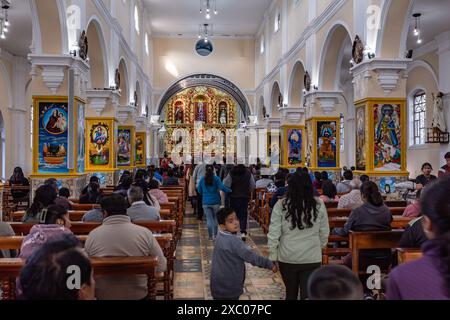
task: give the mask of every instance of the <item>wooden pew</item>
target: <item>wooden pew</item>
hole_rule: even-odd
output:
[[[84,204],[74,203],[72,207],[72,210],[75,211],[87,211],[91,210],[96,206],[98,205],[94,204]]]
[[[352,211],[351,209],[343,209],[331,208],[327,208],[328,217],[330,218],[337,217],[349,217]],[[389,208],[393,216],[402,216],[404,211],[407,208],[403,207],[391,207]]]
[[[401,248],[397,248],[396,251],[397,251],[398,259],[398,264],[401,264],[411,262],[416,260],[422,257],[423,255],[422,251],[419,249],[411,249]]]
[[[412,220],[416,218],[403,217],[401,216],[395,216],[393,217],[393,221],[391,224],[391,228],[394,229],[405,229],[411,221]],[[329,218],[329,221],[330,229],[335,228],[343,228],[348,219],[347,217],[335,217],[333,218]]]
[[[378,231],[356,232],[351,231],[349,239],[350,243],[350,247],[352,255],[352,269],[355,274],[358,275],[360,274],[359,267],[359,250],[366,249],[388,249],[397,248],[401,237],[403,233],[403,230],[394,230],[390,231]]]
[[[95,275],[121,275],[142,274],[148,276],[148,299],[156,300],[155,272],[158,262],[157,256],[149,256],[147,257],[94,257],[90,258]],[[18,259],[0,259],[0,283],[2,291],[2,300],[15,300],[15,282],[24,264],[24,260],[16,258]]]

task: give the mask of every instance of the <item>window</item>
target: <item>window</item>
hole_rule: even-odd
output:
[[[276,16],[275,14],[274,27],[274,31],[275,33],[279,31],[281,23],[281,13],[277,11]]]
[[[148,57],[149,54],[149,44],[148,35],[146,32],[145,37],[145,50]]]
[[[135,29],[138,34],[140,33],[139,22],[139,15],[137,6],[135,6],[134,11],[134,15]]]
[[[265,50],[265,41],[264,36],[261,36],[260,43],[260,53],[261,55],[264,54]]]
[[[411,145],[421,145],[425,144],[425,135],[426,129],[425,125],[426,109],[426,96],[425,92],[420,92],[413,96],[413,109],[411,121],[412,121],[411,128],[412,126],[412,132],[411,139],[412,137]]]

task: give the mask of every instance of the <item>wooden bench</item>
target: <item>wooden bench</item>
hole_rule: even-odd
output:
[[[400,240],[404,230],[393,230],[391,231],[378,231],[356,232],[351,231],[349,238],[350,244],[350,248],[352,255],[352,269],[354,273],[358,275],[360,274],[359,261],[359,251],[365,249],[388,249],[397,248]],[[360,273],[365,274],[365,271]]]
[[[74,203],[72,206],[72,210],[75,211],[87,211],[91,210],[96,206],[98,205],[94,204],[84,204]]]
[[[153,256],[146,257],[104,257],[100,258],[94,257],[90,258],[95,275],[121,275],[142,274],[148,276],[147,289],[148,287],[148,299],[155,300],[156,298],[155,272],[158,262],[157,257]],[[2,300],[15,300],[15,283],[16,279],[19,275],[24,263],[23,259],[0,259],[0,283],[2,291]]]
[[[349,209],[327,208],[327,213],[329,218],[338,217],[349,217],[353,209]],[[407,208],[403,207],[390,207],[391,214],[394,216],[402,216],[404,211]]]
[[[398,260],[398,264],[402,264],[414,261],[422,257],[423,255],[422,250],[418,249],[396,248],[396,252],[397,250]]]
[[[393,216],[393,220],[391,224],[391,228],[394,229],[405,229],[408,225],[414,218],[398,216]],[[348,217],[336,217],[332,218],[329,218],[329,223],[330,229],[337,228],[343,228],[348,219]]]

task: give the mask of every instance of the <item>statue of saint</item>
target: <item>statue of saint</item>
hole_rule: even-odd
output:
[[[221,103],[219,109],[219,124],[227,124],[227,114],[226,105],[227,104]]]
[[[435,130],[438,130],[442,132],[446,132],[447,131],[444,114],[443,96],[443,92],[438,92],[440,93],[436,96],[432,93],[434,105],[433,112],[432,128]]]

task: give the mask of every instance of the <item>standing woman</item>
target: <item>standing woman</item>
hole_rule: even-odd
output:
[[[329,232],[328,216],[324,202],[319,198],[314,197],[313,186],[309,175],[296,173],[288,181],[288,186],[286,198],[278,201],[273,210],[268,235],[269,259],[279,263],[279,268],[286,287],[286,300],[298,300],[299,291],[301,300],[308,299],[307,285],[310,275],[317,269],[321,267],[322,257],[322,248],[327,245]]]
[[[450,192],[450,177],[444,177],[424,188],[420,199],[423,216],[422,224],[425,235],[429,240],[422,245],[422,249],[423,257],[412,262],[401,265],[394,269],[389,275],[389,280],[387,288],[387,299],[392,300],[450,300],[450,200],[449,196]]]
[[[203,209],[206,216],[209,238],[209,240],[213,240],[216,237],[218,229],[217,214],[220,208],[221,199],[219,189],[226,193],[232,192],[231,190],[223,185],[219,177],[214,174],[214,167],[209,165],[206,168],[205,176],[201,178],[198,187],[198,192],[202,199]]]

